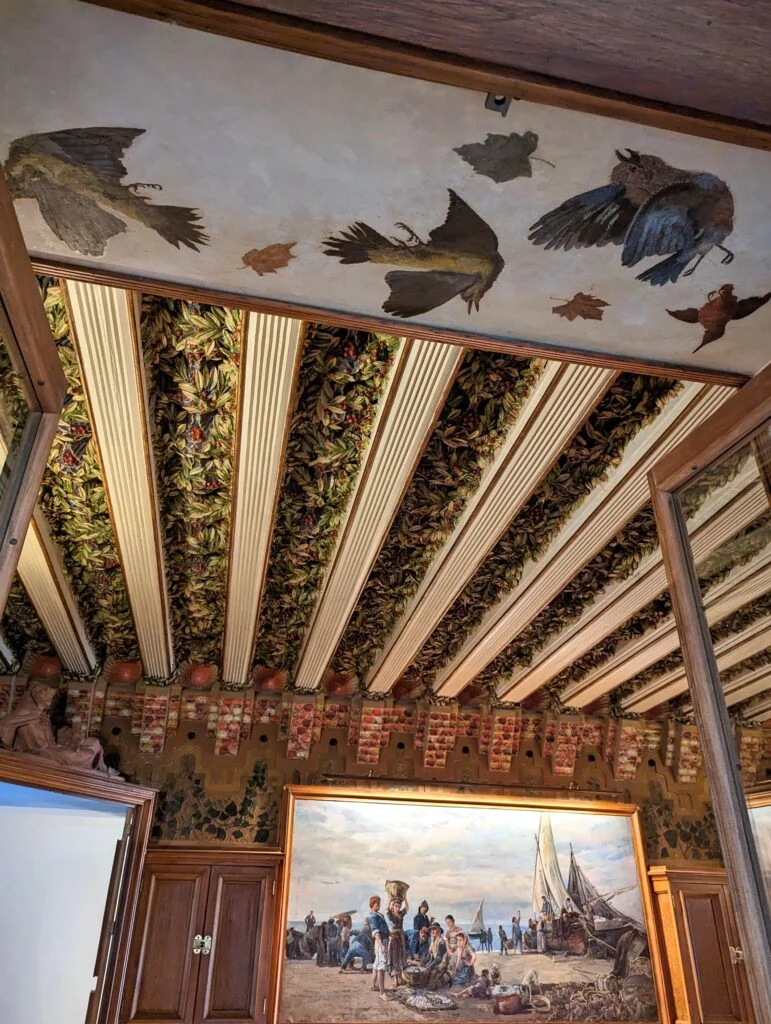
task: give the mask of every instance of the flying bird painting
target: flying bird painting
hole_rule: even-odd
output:
[[[494,284],[505,264],[498,250],[498,238],[486,222],[453,190],[449,189],[449,208],[444,223],[429,233],[428,241],[424,241],[403,222],[395,225],[407,235],[405,240],[386,237],[365,223],[358,222],[324,241],[325,254],[336,257],[344,264],[372,263],[407,268],[390,271],[384,276],[391,293],[381,309],[398,317],[407,318],[426,313],[459,296],[466,303],[468,314],[474,308],[478,311],[481,298]]]
[[[616,150],[618,162],[611,172],[610,183],[569,199],[539,219],[530,229],[529,240],[548,249],[571,249],[614,244],[622,245],[621,264],[630,267],[649,257],[667,256],[639,275],[636,279],[660,286],[693,274],[704,257],[715,247],[724,253],[721,263],[731,263],[734,254],[722,244],[733,229],[734,205],[732,193],[726,183],[711,173],[677,169],[659,157],[630,150],[626,153]]]
[[[4,168],[13,199],[36,199],[42,216],[54,234],[70,248],[84,255],[102,257],[109,239],[126,231],[126,217],[151,229],[176,248],[182,245],[196,251],[208,242],[198,211],[189,207],[156,204],[138,192],[143,188],[159,190],[161,185],[146,183],[122,184],[127,173],[123,160],[125,152],[144,129],[111,127],[91,127],[70,129],[25,136],[12,141]]]
[[[702,340],[693,352],[723,337],[728,321],[746,318],[771,300],[771,292],[758,296],[749,297],[745,299],[738,299],[735,294],[733,284],[724,284],[719,290],[708,293],[706,303],[699,308],[691,307],[679,310],[666,310],[670,316],[686,323],[694,324],[698,323],[703,329]]]

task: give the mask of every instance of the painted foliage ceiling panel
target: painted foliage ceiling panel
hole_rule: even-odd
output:
[[[2,624],[2,659],[22,664],[28,654],[57,654],[69,674],[99,673],[109,659],[136,662],[150,686],[196,677],[232,689],[262,687],[386,698],[510,706],[523,702],[561,711],[604,703],[618,714],[691,714],[646,482],[648,466],[729,397],[731,388],[494,353],[222,307],[44,279],[40,285],[70,388],[19,572]],[[731,713],[750,720],[771,690],[768,581],[771,555],[771,513],[754,454],[747,448],[702,477],[685,508]],[[0,373],[0,424],[13,425],[13,389]],[[157,574],[141,567],[152,552],[154,522],[159,540]],[[111,404],[105,398],[116,373],[123,381]],[[153,657],[167,649],[171,672]]]
[[[324,309],[403,326],[425,338],[433,329],[494,339],[569,351],[579,359],[592,352],[686,368],[752,374],[768,360],[764,336],[771,324],[771,229],[767,198],[771,182],[771,153],[524,101],[515,103],[505,119],[485,108],[482,94],[329,62],[67,0],[5,0],[0,92],[8,97],[0,135],[0,155],[29,249],[38,258],[220,290],[250,300],[279,301],[318,319]]]

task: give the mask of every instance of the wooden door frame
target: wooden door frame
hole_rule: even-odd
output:
[[[115,930],[114,950],[104,983],[105,998],[102,1012],[99,1017],[100,1024],[117,1024],[124,986],[131,939],[141,883],[143,865],[152,823],[155,798],[155,790],[117,780],[95,770],[61,767],[38,756],[0,751],[0,781],[76,796],[132,806],[134,814]]]
[[[748,443],[754,433],[771,419],[771,365],[757,375],[694,432],[655,465],[649,475],[654,510],[693,707],[702,746],[705,768],[712,795],[714,811],[736,913],[756,1019],[771,1022],[771,912],[753,839],[734,735],[731,727],[689,543],[687,527],[677,492],[710,466]]]
[[[64,402],[67,384],[49,327],[35,278],[4,176],[0,166],[0,323],[4,324],[4,338],[10,359],[20,379],[28,405],[28,413],[14,466],[9,478],[7,501],[3,500],[3,516],[0,525],[0,615],[3,610],[16,569]]]

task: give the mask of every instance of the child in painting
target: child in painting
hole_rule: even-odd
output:
[[[388,967],[387,945],[389,938],[388,926],[384,917],[380,912],[381,900],[380,896],[374,894],[369,901],[370,912],[367,919],[372,934],[374,959],[372,989],[379,992],[381,998],[385,1000],[385,973]]]
[[[457,937],[461,930],[456,924],[453,915],[447,915],[445,919],[446,924],[445,937],[447,948],[450,953],[454,953],[456,949],[456,943]]]
[[[489,969],[482,969],[480,977],[467,987],[456,992],[455,995],[460,998],[489,998],[492,985]]]

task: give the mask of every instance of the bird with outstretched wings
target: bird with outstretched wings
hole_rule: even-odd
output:
[[[406,239],[388,238],[365,223],[359,221],[324,242],[325,254],[336,257],[344,264],[374,263],[399,267],[384,276],[391,293],[381,308],[397,317],[407,318],[427,313],[459,295],[466,303],[468,312],[479,307],[480,300],[492,286],[505,264],[498,250],[498,240],[493,230],[458,194],[449,188],[449,207],[444,223],[431,231],[426,242],[402,221],[396,224],[406,235]]]
[[[144,183],[122,184],[127,172],[123,161],[126,151],[145,130],[137,128],[92,127],[68,129],[26,136],[12,140],[4,169],[12,197],[16,200],[32,199],[37,202],[41,215],[54,234],[70,248],[87,256],[102,256],[110,238],[126,231],[126,219],[132,219],[150,228],[175,247],[185,246],[196,251],[208,242],[197,210],[188,207],[156,204],[138,192],[140,188],[161,189],[160,185]]]
[[[724,336],[728,322],[745,318],[759,309],[771,300],[771,292],[742,299],[736,298],[733,284],[724,284],[721,288],[708,294],[706,302],[699,308],[693,307],[677,310],[667,310],[668,314],[674,318],[689,324],[699,324],[703,329],[703,337],[694,352]]]

